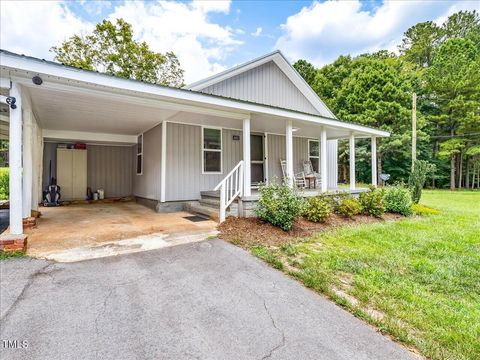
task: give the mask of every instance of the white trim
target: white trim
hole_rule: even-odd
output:
[[[377,185],[377,157],[376,142],[376,138],[372,136],[371,139],[371,184],[376,187]]]
[[[244,168],[243,171],[244,178],[243,183],[243,197],[251,196],[251,157],[250,140],[251,142],[250,136],[251,132],[250,130],[251,122],[251,118],[244,118],[242,126],[242,151]]]
[[[0,88],[6,88],[10,89],[11,85],[11,82],[9,78],[7,78],[1,77],[0,80]]]
[[[134,93],[135,97],[139,103],[159,103],[163,100],[168,103],[161,104],[161,108],[169,104],[177,105],[177,110],[181,105],[194,106],[196,112],[205,111],[205,106],[211,111],[225,111],[231,116],[240,119],[252,112],[276,116],[289,119],[297,119],[322,125],[346,129],[360,132],[366,135],[382,137],[389,137],[389,133],[384,131],[344,122],[334,119],[317,115],[313,115],[257,104],[203,94],[198,92],[190,91],[144,83],[64,66],[26,57],[0,52],[0,61],[3,69],[8,72],[13,70],[18,78],[23,84],[32,87],[31,76],[35,74],[40,74],[44,81],[42,87],[52,86],[57,90],[66,83],[78,90],[90,94],[95,91],[99,91],[104,95],[109,92],[112,97],[118,100],[122,95]],[[149,99],[145,99],[145,95],[156,97]],[[21,71],[27,72],[21,77]],[[216,109],[211,107],[220,107],[223,109]],[[184,104],[189,101],[194,104]]]
[[[350,190],[355,190],[356,186],[355,171],[355,138],[353,133],[351,133],[349,139],[349,155],[350,175]]]
[[[136,152],[136,159],[135,165],[136,171],[136,175],[139,176],[143,175],[144,161],[144,134],[142,133],[138,135],[137,135]],[[138,170],[138,156],[141,156],[141,170],[139,173]],[[138,152],[138,138],[141,137],[141,150],[142,151]]]
[[[43,129],[43,138],[52,139],[64,140],[71,141],[90,141],[111,142],[134,145],[137,141],[137,136],[135,135],[110,134],[104,133],[98,133],[78,131],[59,130]]]
[[[223,174],[223,129],[222,127],[212,126],[203,126],[202,124],[201,129],[201,157],[202,175],[214,175]],[[220,172],[213,172],[205,171],[204,165],[204,153],[205,151],[212,152],[219,152],[220,154]],[[220,149],[205,149],[204,146],[204,130],[207,129],[211,129],[220,130]]]
[[[162,130],[161,137],[162,141],[161,146],[161,181],[160,196],[160,200],[161,202],[165,202],[166,198],[166,172],[167,166],[166,162],[167,156],[167,121],[163,121],[161,129]]]
[[[318,161],[318,167],[316,171],[320,173],[320,156],[321,158],[320,151],[320,146],[321,148],[320,140],[318,139],[314,139],[310,138],[309,137],[308,142],[307,156],[309,160],[312,158],[317,159]],[[315,142],[318,143],[318,151],[319,155],[317,156],[311,156],[310,153],[310,144],[311,142]],[[315,170],[314,168],[313,170]]]
[[[264,173],[265,179],[265,183],[269,184],[269,177],[268,170],[269,172],[268,163],[269,160],[268,155],[268,134],[270,133],[264,133],[264,169],[265,175]]]
[[[328,172],[327,159],[327,142],[326,129],[322,128],[319,141],[319,153],[320,157],[319,162],[319,170],[321,178],[321,191],[326,193],[328,186],[328,177],[327,170]]]
[[[294,182],[293,159],[293,125],[292,120],[287,120],[286,123],[286,143],[285,141],[286,149],[286,170],[287,180],[291,188],[292,187],[293,187]]]

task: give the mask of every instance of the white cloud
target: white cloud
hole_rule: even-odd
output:
[[[276,41],[276,47],[282,50],[293,61],[302,58],[306,59],[318,66],[331,62],[342,54],[357,54],[385,49],[395,51],[402,38],[403,33],[411,26],[419,22],[437,19],[444,19],[449,15],[461,9],[470,9],[479,8],[478,2],[470,1],[386,1],[371,12],[362,10],[362,3],[358,0],[335,2],[331,1],[320,3],[315,1],[311,6],[302,8],[300,12],[287,18],[286,23],[281,25],[284,34]]]
[[[257,37],[261,35],[263,29],[261,28],[263,27],[257,27],[255,32],[251,33],[252,36]]]
[[[209,13],[228,13],[230,9],[230,1],[195,1],[187,3],[181,2],[147,2],[134,1],[116,5],[107,17],[112,20],[121,17],[132,24],[135,35],[139,40],[146,41],[154,51],[173,51],[179,58],[182,67],[185,71],[186,83],[195,81],[224,69],[222,63],[242,42],[236,39],[236,35],[242,32],[227,26],[222,26],[209,20]],[[1,1],[1,28],[0,47],[12,51],[52,60],[53,54],[48,51],[51,46],[57,45],[74,34],[91,30],[95,24],[82,20],[68,9],[64,2],[58,1],[7,2]],[[93,7],[92,11],[98,11]]]
[[[49,52],[50,47],[60,44],[61,42],[74,34],[88,31],[93,28],[92,24],[84,21],[79,18],[68,9],[62,2],[52,1],[45,2],[37,1],[23,1],[19,2],[9,1],[0,1],[0,48],[15,52],[42,58],[52,59],[53,54]]]

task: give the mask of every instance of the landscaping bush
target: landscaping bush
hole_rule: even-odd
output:
[[[304,201],[295,188],[291,188],[285,183],[279,185],[275,183],[272,183],[260,186],[259,191],[261,195],[257,206],[254,211],[256,216],[257,216],[262,220],[280,228],[285,231],[290,230],[293,225],[295,219],[301,214],[304,207]]]
[[[0,168],[0,200],[7,200],[9,197],[9,168],[3,167],[4,168]]]
[[[423,216],[424,215],[436,215],[440,213],[437,209],[434,209],[421,204],[413,204],[412,206],[412,210],[414,214]]]
[[[356,215],[360,213],[362,209],[360,203],[357,199],[351,198],[347,198],[339,201],[338,205],[336,209],[337,213],[342,216],[347,218],[351,218]]]
[[[383,198],[386,210],[391,212],[400,214],[406,216],[412,215],[412,208],[411,210],[412,202],[411,195],[409,190],[401,185],[393,186],[386,188]]]
[[[313,222],[323,222],[327,220],[331,216],[333,212],[333,207],[330,200],[320,197],[312,197],[308,199],[303,215],[306,219]]]
[[[377,189],[373,187],[370,187],[369,191],[360,193],[359,198],[360,206],[361,204],[362,213],[379,218],[381,218],[385,212],[385,208],[383,200],[383,190]]]
[[[429,173],[433,173],[435,170],[435,165],[423,160],[415,160],[414,164],[413,169],[410,174],[408,181],[408,186],[409,186],[413,203],[417,204],[420,200],[422,190],[425,184],[426,178]]]

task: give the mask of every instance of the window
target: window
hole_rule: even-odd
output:
[[[314,171],[318,173],[319,171],[319,141],[313,140],[308,140],[309,154],[309,160],[311,161],[313,168]]]
[[[222,173],[222,130],[215,128],[202,128],[202,159],[203,173]]]
[[[143,173],[143,134],[142,134],[137,137],[137,152],[136,171],[137,175],[142,175]]]

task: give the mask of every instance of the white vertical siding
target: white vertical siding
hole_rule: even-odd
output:
[[[241,131],[224,129],[222,131],[222,148],[223,174],[202,174],[201,163],[202,154],[201,133],[201,127],[199,126],[174,123],[168,123],[167,130],[167,152],[166,197],[166,201],[194,200],[200,198],[200,191],[208,190],[212,190],[224,177],[242,158],[242,139],[238,140],[233,140],[233,135],[241,135]]]
[[[132,179],[131,175],[132,171],[132,153],[130,147],[122,146],[87,145],[87,185],[94,191],[101,188],[105,190],[105,197],[117,197],[128,196],[132,194]]]
[[[207,87],[201,90],[202,92],[212,94],[274,106],[305,112],[318,115],[319,113],[309,101],[274,62],[271,61],[233,77]]]
[[[133,177],[133,195],[149,199],[158,200],[160,199],[161,180],[161,138],[162,124],[160,124],[143,134],[143,164],[142,175],[136,175],[137,145],[131,147],[133,167],[131,173]]]
[[[281,181],[283,177],[280,162],[281,159],[285,159],[286,153],[285,136],[279,135],[268,134],[268,176],[269,180],[274,180]],[[293,168],[295,173],[303,171],[303,161],[308,159],[308,138],[293,137]]]

